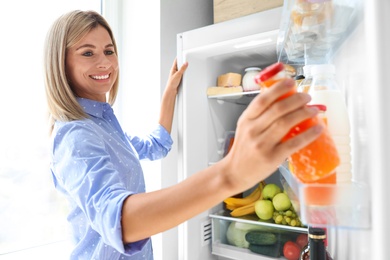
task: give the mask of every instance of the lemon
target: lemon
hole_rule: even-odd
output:
[[[277,185],[273,183],[268,183],[270,184],[265,185],[262,192],[263,199],[270,199],[272,200],[275,195],[281,192],[281,188]]]
[[[269,200],[259,200],[255,202],[255,212],[258,217],[262,220],[268,220],[272,218],[273,216],[274,211],[274,207],[271,201]]]
[[[287,194],[283,193],[277,193],[272,200],[272,203],[275,209],[275,210],[279,211],[283,211],[288,210],[291,206],[291,202]]]

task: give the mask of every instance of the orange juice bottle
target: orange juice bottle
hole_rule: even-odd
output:
[[[293,173],[298,179],[304,183],[314,182],[322,178],[327,177],[333,173],[340,162],[340,159],[333,140],[330,135],[326,127],[318,138],[305,147],[294,153],[288,158],[291,165],[294,170]],[[283,63],[278,62],[264,69],[256,76],[255,80],[260,86],[263,91],[273,86],[273,84],[282,79],[287,77]],[[295,126],[282,138],[282,143],[297,135],[305,131],[311,127],[318,124],[324,124],[323,120],[318,116],[305,120]],[[297,92],[295,87],[288,93],[280,97],[279,99],[284,99]]]

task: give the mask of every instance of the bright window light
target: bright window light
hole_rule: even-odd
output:
[[[55,19],[66,12],[76,9],[101,11],[101,0],[20,0],[16,1],[2,1],[0,5],[0,14],[1,34],[0,49],[2,50],[0,68],[2,100],[0,104],[2,123],[0,130],[0,254],[1,260],[10,259],[59,259],[70,252],[60,251],[69,249],[62,246],[57,246],[60,241],[66,241],[69,233],[66,218],[68,211],[64,197],[55,190],[49,170],[47,116],[43,74],[43,50],[46,33]]]

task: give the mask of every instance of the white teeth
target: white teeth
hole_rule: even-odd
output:
[[[91,76],[91,78],[99,80],[105,79],[109,78],[109,74],[105,75],[99,76]]]

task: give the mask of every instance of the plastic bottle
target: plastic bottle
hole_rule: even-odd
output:
[[[336,184],[336,171],[335,171],[327,177],[319,179],[319,180],[314,182],[314,184],[321,184],[319,185],[306,185],[304,189],[302,189],[304,195],[305,201],[307,205],[324,206],[332,205],[335,201],[336,197],[335,194],[336,194],[335,190],[333,186],[326,184]],[[318,116],[324,121],[325,125],[328,125],[327,120],[327,113],[326,115],[327,108],[325,105],[317,104],[311,104],[310,106],[314,106],[318,108],[319,112]]]
[[[311,68],[311,72],[313,77],[313,81],[309,93],[312,97],[311,104],[323,104],[327,106],[328,129],[336,145],[340,159],[340,165],[337,167],[336,172],[337,183],[346,183],[351,182],[352,178],[351,163],[351,148],[350,127],[350,123],[346,104],[342,93],[335,79],[335,67],[331,64],[323,64],[319,65],[316,65]]]
[[[335,145],[327,129],[325,128],[320,136],[314,141],[305,147],[293,154],[288,158],[294,170],[293,174],[300,180],[305,183],[313,182],[326,177],[333,173],[340,161]],[[262,90],[273,86],[274,83],[282,79],[287,77],[282,63],[276,63],[266,68],[255,77],[256,83],[260,85]],[[319,124],[324,124],[323,120],[318,116],[304,121],[292,128],[290,130],[282,140],[282,142],[286,141],[313,126]],[[280,97],[281,100],[297,92],[295,87],[290,92]]]

